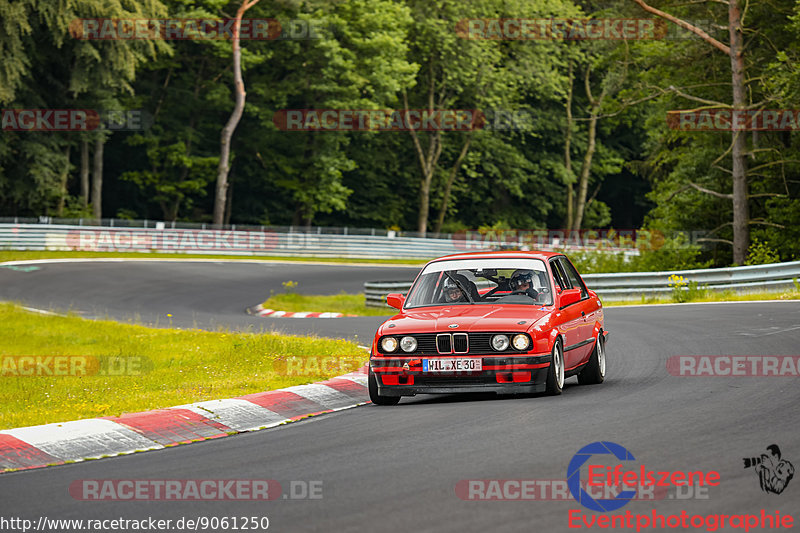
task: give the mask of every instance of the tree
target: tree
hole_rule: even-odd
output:
[[[564,78],[558,72],[557,66],[563,59],[563,51],[557,42],[538,41],[533,47],[530,42],[466,38],[454,29],[454,22],[464,19],[495,18],[528,18],[556,13],[566,17],[580,13],[572,3],[554,0],[538,4],[533,10],[529,3],[520,1],[508,2],[489,0],[468,3],[446,0],[434,3],[409,0],[415,23],[412,39],[411,59],[421,65],[414,91],[404,97],[404,108],[437,110],[450,109],[472,109],[508,112],[519,110],[527,94],[550,92],[560,96],[564,90]],[[427,233],[432,189],[436,172],[440,167],[442,154],[448,152],[444,145],[452,141],[458,146],[444,181],[443,205],[446,210],[452,184],[465,157],[469,152],[473,138],[471,134],[446,132],[439,130],[424,133],[411,130],[410,135],[420,170],[418,201],[417,233]],[[435,228],[440,229],[443,212],[441,208]]]
[[[169,47],[164,42],[141,40],[111,40],[97,41],[75,38],[71,32],[75,20],[99,16],[122,19],[163,17],[168,12],[160,0],[133,0],[101,6],[97,0],[77,0],[65,3],[19,0],[12,3],[0,0],[0,15],[9,31],[0,33],[0,51],[4,52],[4,63],[0,70],[0,101],[9,103],[10,107],[50,109],[78,108],[102,111],[122,108],[122,97],[131,93],[137,66],[161,52],[169,52]],[[0,157],[10,158],[0,164],[7,167],[9,162],[15,167],[7,171],[5,183],[0,189],[0,201],[13,201],[15,209],[22,207],[37,214],[62,211],[69,200],[64,190],[69,181],[69,175],[64,175],[65,155],[77,153],[78,137],[69,134],[21,132],[0,138]],[[105,133],[89,135],[96,146],[95,157],[106,137]],[[102,163],[94,177],[99,191],[102,180]],[[32,164],[28,161],[35,153],[40,163]],[[37,188],[29,190],[29,183],[37,183]],[[96,203],[100,206],[101,200],[98,192]],[[28,197],[19,202],[20,193]],[[89,168],[81,166],[81,175]],[[99,217],[98,207],[94,213]]]
[[[254,118],[244,125],[247,133],[241,135],[240,150],[254,156],[242,162],[260,183],[243,183],[242,187],[257,187],[263,203],[269,202],[272,210],[260,219],[274,219],[285,211],[289,224],[309,226],[317,215],[345,211],[352,189],[343,185],[344,175],[357,169],[350,147],[351,141],[396,134],[381,132],[308,131],[286,132],[278,130],[273,122],[275,109],[354,110],[398,108],[398,94],[412,83],[417,66],[407,60],[407,28],[411,21],[407,7],[392,0],[351,0],[347,2],[310,2],[300,11],[293,5],[286,7],[285,17],[316,29],[317,35],[306,39],[286,39],[270,43],[271,61],[247,74],[253,80],[248,114]]]
[[[726,45],[712,37],[702,29],[686,21],[650,6],[643,0],[633,0],[646,11],[671,22],[693,33],[718,50],[729,56],[731,68],[732,106],[733,110],[744,110],[747,106],[745,91],[745,72],[742,15],[738,0],[727,0],[728,8],[728,21],[729,45]],[[732,165],[731,170],[732,193],[724,197],[732,199],[733,209],[733,263],[744,264],[749,243],[749,213],[745,133],[735,131],[730,149]],[[689,98],[706,104],[710,103],[707,99]]]
[[[220,152],[213,217],[213,224],[222,226],[224,219],[227,196],[230,150],[231,139],[244,111],[246,94],[242,74],[240,40],[242,18],[245,12],[258,3],[260,0],[242,0],[241,5],[237,10],[233,27],[232,44],[235,105],[231,114],[221,133]]]

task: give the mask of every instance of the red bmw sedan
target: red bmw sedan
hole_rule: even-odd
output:
[[[377,405],[396,405],[402,396],[472,392],[492,392],[503,394],[547,392],[554,395],[561,394],[565,378],[576,374],[580,384],[595,384],[604,382],[606,369],[605,346],[608,334],[604,327],[602,303],[595,292],[588,289],[571,261],[564,254],[549,252],[484,252],[447,256],[431,261],[422,269],[405,297],[400,294],[388,294],[387,303],[401,311],[378,328],[371,347],[368,381],[371,401]]]

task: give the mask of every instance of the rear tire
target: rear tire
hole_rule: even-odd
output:
[[[604,380],[606,369],[604,338],[603,332],[599,332],[594,351],[592,353],[588,362],[583,370],[578,375],[578,381],[580,385],[601,384]]]
[[[397,405],[400,400],[400,396],[387,396],[379,395],[378,390],[377,380],[375,375],[370,368],[368,371],[368,389],[371,402],[376,405],[387,406]]]
[[[562,393],[565,376],[564,358],[563,347],[560,337],[555,342],[552,352],[552,360],[548,371],[546,385],[546,393],[550,395],[559,395]]]

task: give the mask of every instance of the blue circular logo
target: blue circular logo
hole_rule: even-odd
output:
[[[567,477],[568,486],[572,496],[578,503],[591,510],[599,512],[607,512],[616,510],[626,505],[636,495],[636,491],[626,490],[619,493],[612,499],[593,499],[581,486],[580,468],[594,455],[613,454],[619,461],[632,461],[636,459],[624,446],[611,442],[603,441],[592,443],[580,449],[571,460],[568,466]]]

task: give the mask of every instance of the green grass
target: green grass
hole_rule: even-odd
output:
[[[351,294],[341,293],[337,295],[304,295],[292,293],[285,293],[272,296],[262,304],[265,308],[293,312],[337,312],[362,316],[389,316],[395,314],[396,310],[389,308],[374,308],[364,306],[364,294]],[[688,302],[711,302],[767,300],[793,300],[800,299],[800,290],[776,292],[738,293],[731,291],[705,291],[701,289],[692,295]],[[644,297],[640,299],[619,301],[603,301],[605,307],[633,305],[677,303],[672,297]],[[701,297],[693,295],[702,293]]]
[[[0,254],[0,262],[41,259],[80,258],[105,258],[148,259],[155,258],[178,259],[218,259],[283,261],[310,262],[354,263],[363,264],[390,264],[422,266],[429,260],[425,259],[376,259],[309,257],[255,256],[200,254],[116,252],[55,251],[16,251],[2,250]]]
[[[210,332],[196,330],[156,329],[107,321],[92,321],[73,316],[44,316],[28,312],[13,304],[0,304],[0,405],[0,429],[120,414],[207,400],[233,397],[322,380],[354,370],[367,361],[367,354],[349,341],[267,334]],[[52,356],[68,355],[101,358],[118,357],[120,361],[137,364],[126,373],[140,375],[26,376],[14,375],[20,360],[7,356],[32,356]],[[89,374],[98,367],[88,364]]]
[[[343,292],[336,295],[305,295],[293,293],[284,293],[273,295],[262,304],[266,308],[276,310],[294,312],[334,312],[362,316],[390,316],[398,313],[395,309],[387,307],[383,308],[366,307],[364,294],[348,294]]]
[[[608,307],[613,306],[620,306],[650,304],[693,303],[700,302],[732,302],[766,300],[800,300],[800,290],[793,290],[782,292],[764,292],[738,293],[731,290],[719,291],[718,292],[705,290],[700,289],[701,295],[693,297],[685,302],[678,302],[672,297],[643,297],[637,300],[611,301],[603,301],[604,306]]]

